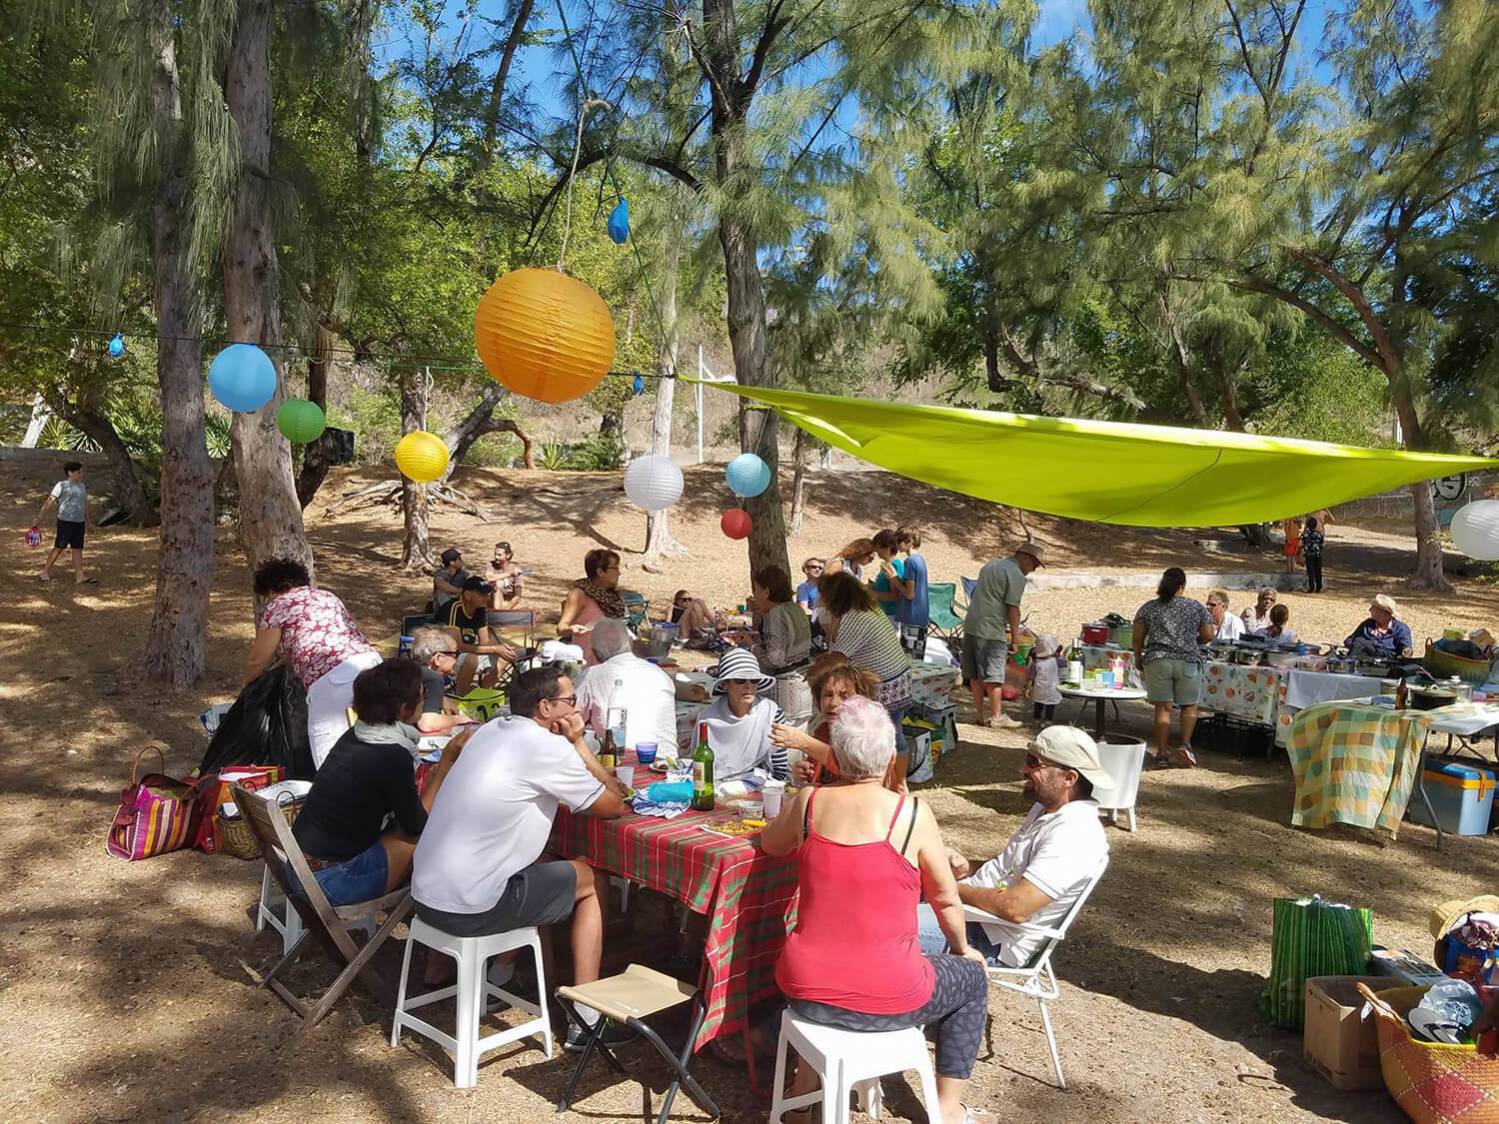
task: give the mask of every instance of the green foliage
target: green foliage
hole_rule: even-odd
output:
[[[538,465],[543,469],[550,471],[560,471],[573,468],[571,449],[565,444],[558,442],[545,442],[541,445],[537,459]]]

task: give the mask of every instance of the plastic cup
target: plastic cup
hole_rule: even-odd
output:
[[[649,766],[653,764],[657,756],[658,744],[654,742],[641,742],[636,744],[635,751],[638,764],[642,766]]]
[[[633,788],[634,774],[635,770],[633,766],[618,766],[615,770],[617,779],[627,788]]]
[[[766,782],[762,792],[763,805],[762,812],[764,818],[768,820],[777,816],[781,809],[784,792],[784,782],[772,780]]]

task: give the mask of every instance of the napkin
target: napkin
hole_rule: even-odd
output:
[[[681,802],[656,802],[643,795],[636,798],[632,805],[632,810],[638,815],[660,818],[669,820],[684,813],[688,810],[689,804]]]
[[[655,804],[689,804],[693,794],[692,784],[688,782],[655,782],[645,791],[645,796],[648,801]]]

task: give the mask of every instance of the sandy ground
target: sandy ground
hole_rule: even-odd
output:
[[[154,587],[154,535],[107,529],[90,544],[99,586],[38,583],[39,555],[20,544],[53,469],[26,465],[6,475],[0,521],[0,707],[7,751],[1,761],[0,863],[12,878],[0,915],[1,1106],[16,1120],[255,1119],[269,1121],[547,1119],[572,1063],[517,1045],[485,1063],[477,1090],[454,1090],[443,1055],[416,1039],[388,1048],[388,1011],[358,988],[311,1034],[249,975],[274,960],[279,942],[248,925],[260,878],[257,865],[187,853],[131,865],[106,856],[103,836],[134,753],[152,737],[169,743],[171,770],[187,773],[204,750],[195,715],[207,704],[232,697],[251,626],[247,575],[229,529],[219,533],[208,676],[181,694],[137,686],[132,674]],[[1291,787],[1287,765],[1209,753],[1199,770],[1146,775],[1137,834],[1110,830],[1114,865],[1058,958],[1065,995],[1054,1008],[1070,1089],[1054,1090],[1035,1006],[995,996],[995,1057],[980,1062],[971,1099],[1011,1117],[1069,1120],[1400,1120],[1386,1094],[1335,1092],[1302,1063],[1299,1035],[1267,1027],[1257,1007],[1269,964],[1272,899],[1315,892],[1372,907],[1379,942],[1424,953],[1429,904],[1494,886],[1499,862],[1488,838],[1457,839],[1438,854],[1432,832],[1407,824],[1394,845],[1288,828]],[[538,567],[531,600],[552,615],[587,548],[606,544],[626,552],[626,584],[662,600],[684,585],[720,604],[739,600],[745,587],[743,547],[720,536],[716,520],[726,497],[718,470],[694,470],[673,526],[692,552],[657,576],[639,569],[644,519],[623,503],[617,476],[484,474],[459,480],[497,517],[490,525],[443,510],[434,515],[434,547],[456,542],[482,561],[494,539],[510,539],[523,563]],[[872,473],[838,473],[813,488],[804,533],[791,540],[792,557],[827,552],[880,524],[920,521],[934,580],[969,574],[1021,535],[1011,513]],[[426,598],[427,580],[397,573],[399,515],[367,510],[327,518],[325,503],[368,474],[336,477],[308,518],[322,584],[342,595],[373,637],[387,635]],[[963,745],[926,793],[950,837],[972,857],[992,856],[1024,815],[1017,774],[1023,738],[962,726]],[[1054,549],[1057,570],[1156,570],[1169,564],[1251,571],[1275,568],[1275,556],[1203,555],[1186,531],[1138,532],[1029,517],[1029,529]],[[1283,595],[1305,635],[1339,639],[1362,617],[1370,591],[1396,587],[1409,558],[1407,538],[1333,528],[1323,597]],[[1063,635],[1109,609],[1132,612],[1145,590],[1038,592],[1026,602],[1034,624]],[[1495,588],[1473,584],[1448,597],[1403,598],[1418,639],[1448,623],[1495,625]],[[639,1092],[600,1065],[584,1079],[577,1117],[600,1122],[638,1118]],[[705,1055],[696,1065],[733,1123],[765,1119],[739,1068]],[[611,923],[609,962],[657,956],[666,944],[658,908],[648,901],[632,922]],[[885,1086],[893,1119],[923,1119],[912,1088],[900,1079]],[[311,990],[332,979],[325,961],[309,957],[293,978]],[[665,1070],[637,1046],[626,1055],[661,1088]],[[1125,704],[1125,724],[1143,732],[1145,708]],[[705,1119],[680,1100],[673,1119]],[[394,945],[376,961],[388,973],[396,963]]]

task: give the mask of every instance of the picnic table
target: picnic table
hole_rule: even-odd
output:
[[[694,1048],[699,1049],[720,1035],[748,1031],[751,1006],[780,994],[773,975],[793,917],[799,867],[794,856],[774,858],[761,851],[758,838],[732,838],[703,831],[704,826],[744,817],[743,809],[723,808],[708,812],[686,812],[671,820],[631,815],[609,821],[558,809],[549,848],[557,856],[583,859],[597,868],[659,892],[709,918],[700,985],[708,1009]]]

